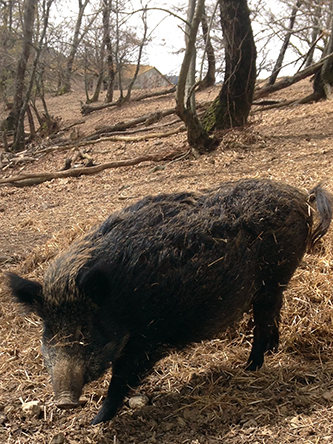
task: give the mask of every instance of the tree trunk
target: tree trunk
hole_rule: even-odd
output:
[[[107,56],[107,70],[108,86],[106,95],[105,100],[106,103],[111,103],[113,100],[114,87],[115,73],[113,55],[111,40],[110,33],[110,15],[112,4],[112,0],[104,0],[103,21],[104,38]]]
[[[33,28],[35,17],[35,12],[37,5],[37,0],[26,0],[24,7],[23,38],[22,52],[19,60],[16,74],[14,102],[13,107],[7,119],[7,129],[11,130],[15,130],[15,137],[16,141],[13,148],[16,151],[20,150],[24,143],[24,123],[22,119],[20,119],[20,112],[22,108],[24,99],[23,96],[25,85],[25,76],[31,48],[32,44]],[[19,125],[19,120],[21,120]]]
[[[110,16],[112,5],[112,0],[102,0],[103,10],[103,36],[101,48],[100,53],[100,66],[99,73],[95,90],[93,97],[89,100],[89,104],[90,103],[98,101],[98,100],[102,85],[105,79],[105,64],[104,62],[105,56],[107,53],[107,62],[108,84],[108,88],[105,100],[106,103],[112,102],[113,98],[114,82],[114,76],[115,78],[113,63],[113,58],[111,42],[110,33]]]
[[[96,102],[98,101],[101,89],[102,84],[104,79],[104,54],[105,56],[104,44],[102,43],[103,48],[102,46],[100,53],[100,59],[99,63],[100,63],[99,73],[97,79],[95,90],[92,97],[87,99],[87,103],[91,103]]]
[[[193,89],[195,83],[196,63],[196,48],[194,43],[192,49],[192,53],[190,62],[189,67],[186,78],[185,91],[185,96],[184,100],[186,104],[186,107],[190,109],[191,113],[195,114],[196,110],[195,95]],[[191,23],[193,27],[193,20],[195,12],[196,4],[196,0],[190,0],[189,3],[187,13],[187,23],[185,29],[185,43],[187,48],[189,44],[190,35],[191,31]],[[204,2],[200,14],[201,19],[203,14],[204,8]]]
[[[120,51],[120,33],[119,12],[119,1],[117,0],[114,2],[116,3],[115,8],[116,28],[115,32],[116,36],[116,47],[115,54],[116,68],[118,76],[119,102],[120,102],[124,99],[122,81],[122,67],[123,63],[119,57]]]
[[[313,84],[314,92],[318,97],[317,101],[322,98],[332,99],[332,94],[331,87],[333,84],[333,65],[332,58],[327,58],[323,64],[320,71],[316,75]],[[333,0],[331,0],[330,8],[331,16],[330,31],[330,36],[327,44],[323,52],[323,57],[332,53],[333,51]]]
[[[297,12],[302,3],[302,1],[301,0],[297,0],[297,1],[294,7],[293,7],[290,19],[288,30],[286,35],[273,71],[268,81],[268,85],[273,85],[275,82],[280,72],[286,51],[289,44],[296,17]]]
[[[15,133],[14,142],[12,146],[12,151],[17,151],[21,149],[24,145],[24,120],[31,94],[32,89],[34,84],[39,60],[42,50],[43,43],[48,25],[50,10],[53,0],[49,0],[43,4],[43,26],[40,37],[35,56],[33,63],[32,70],[26,93],[24,99],[22,98],[21,106],[19,110],[17,124],[15,129]],[[28,21],[31,28],[31,41],[32,39],[33,28],[34,18],[34,8],[33,10],[33,18],[30,17]],[[31,128],[31,121],[30,126]]]
[[[315,3],[313,22],[313,28],[311,36],[311,44],[310,49],[306,57],[305,63],[305,67],[310,67],[313,62],[313,57],[315,49],[316,43],[318,42],[318,38],[320,34],[320,26],[319,26],[322,10],[320,3],[320,0],[316,0]]]
[[[193,18],[189,27],[189,31],[187,36],[185,53],[179,76],[177,87],[176,106],[176,112],[180,118],[184,121],[187,129],[187,135],[189,146],[197,148],[200,154],[211,150],[215,147],[215,140],[210,138],[207,132],[202,126],[194,110],[190,106],[189,100],[190,92],[186,91],[187,80],[189,71],[195,48],[195,43],[199,24],[201,20],[204,2],[204,0],[198,0]],[[196,0],[189,0],[189,8],[192,8],[195,4]],[[191,90],[194,85],[190,85]]]
[[[142,40],[139,46],[139,50],[136,68],[133,79],[131,81],[128,86],[126,95],[121,101],[121,103],[125,102],[129,100],[131,96],[131,92],[138,75],[140,67],[143,48],[146,42],[148,29],[147,20],[147,11],[146,8],[143,12],[142,16],[142,20],[144,29],[144,32]]]
[[[215,100],[206,113],[203,120],[204,128],[209,132],[215,129],[222,129],[231,128],[237,126],[242,126],[246,123],[251,107],[256,77],[256,50],[249,15],[249,11],[246,0],[220,0],[220,8],[221,22],[225,43],[225,59],[226,63],[224,83],[219,95]]]
[[[209,26],[208,26],[206,13],[204,8],[202,17],[201,22],[206,51],[207,56],[208,68],[205,77],[201,81],[198,90],[202,90],[209,87],[214,85],[215,83],[216,63],[214,49],[212,45],[209,33]]]
[[[331,86],[333,83],[333,68],[332,59],[327,59],[324,63],[322,67],[320,75],[323,88],[327,99],[332,99],[332,93]],[[330,36],[327,47],[325,53],[329,54],[333,52],[333,0],[331,0],[330,10],[331,16]]]
[[[78,0],[79,10],[76,22],[73,40],[72,40],[70,53],[67,59],[65,72],[64,75],[63,83],[58,93],[62,94],[70,92],[71,86],[71,79],[73,67],[74,60],[80,43],[82,39],[82,34],[80,37],[80,33],[84,12],[86,7],[90,0],[84,0],[84,3],[82,0]]]

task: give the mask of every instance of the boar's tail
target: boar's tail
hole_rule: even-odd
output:
[[[317,227],[310,233],[308,249],[312,250],[314,246],[327,232],[331,222],[332,217],[332,213],[333,199],[331,194],[326,190],[321,187],[321,184],[319,184],[309,192],[309,200],[310,204],[316,202],[317,209],[319,214],[319,223]]]

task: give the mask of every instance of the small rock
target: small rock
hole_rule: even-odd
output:
[[[324,392],[322,396],[324,396],[322,397],[328,401],[332,401],[333,399],[333,391],[326,391],[328,392]]]
[[[22,409],[24,413],[28,416],[34,416],[38,417],[39,416],[41,412],[41,408],[39,404],[39,401],[29,401],[31,402],[23,403],[22,405]]]
[[[177,417],[177,421],[178,423],[181,427],[185,427],[186,425],[186,421],[182,418],[181,417]]]
[[[296,417],[291,418],[290,422],[292,427],[295,428],[300,427],[298,426],[302,425],[301,420],[299,416],[294,416]]]
[[[258,426],[257,422],[253,419],[251,419],[247,421],[243,424],[244,429],[245,428],[254,428]]]
[[[0,413],[0,425],[4,425],[7,420],[8,420],[5,414],[4,413]]]
[[[4,254],[0,254],[0,264],[10,263],[14,262],[13,261],[12,257],[8,256]]]
[[[135,409],[141,408],[147,405],[149,401],[148,397],[144,395],[140,394],[134,396],[129,399],[129,404],[130,408]]]
[[[161,425],[162,430],[165,432],[167,432],[173,429],[176,425],[177,424],[173,423],[162,422]]]
[[[13,408],[13,406],[11,405],[7,405],[9,406],[5,406],[3,410],[4,415],[7,415]]]
[[[58,434],[53,436],[50,442],[50,444],[63,444],[65,441],[65,437],[63,433],[61,432],[59,433]]]

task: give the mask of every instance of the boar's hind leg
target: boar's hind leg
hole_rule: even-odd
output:
[[[92,422],[93,425],[110,420],[115,416],[129,390],[139,385],[146,374],[151,370],[154,365],[160,358],[146,351],[139,348],[140,346],[135,347],[129,343],[128,343],[123,352],[122,356],[115,360],[112,366],[112,376],[106,397],[100,410]]]
[[[263,365],[264,359],[264,353],[267,351],[276,351],[279,343],[279,329],[280,311],[282,303],[282,293],[283,289],[279,287],[274,290],[271,286],[270,290],[268,288],[261,292],[260,296],[253,304],[254,330],[253,334],[254,334],[253,344],[250,356],[248,360],[247,367],[248,370],[253,371],[259,369]],[[270,291],[270,295],[266,295],[268,291]]]

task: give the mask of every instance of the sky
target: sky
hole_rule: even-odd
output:
[[[145,49],[144,64],[155,66],[162,74],[177,74],[179,73],[183,57],[183,52],[182,50],[185,46],[185,40],[183,30],[183,23],[178,19],[173,16],[169,15],[164,11],[153,10],[148,12],[148,28],[152,31],[151,40]],[[151,8],[157,7],[164,8],[168,10],[171,6],[170,2],[150,0],[148,5]],[[186,5],[187,1],[181,1],[173,0],[172,6]],[[140,0],[132,0],[133,9],[140,8]],[[140,22],[139,14],[132,19],[134,23]],[[146,0],[144,4],[148,3]]]

